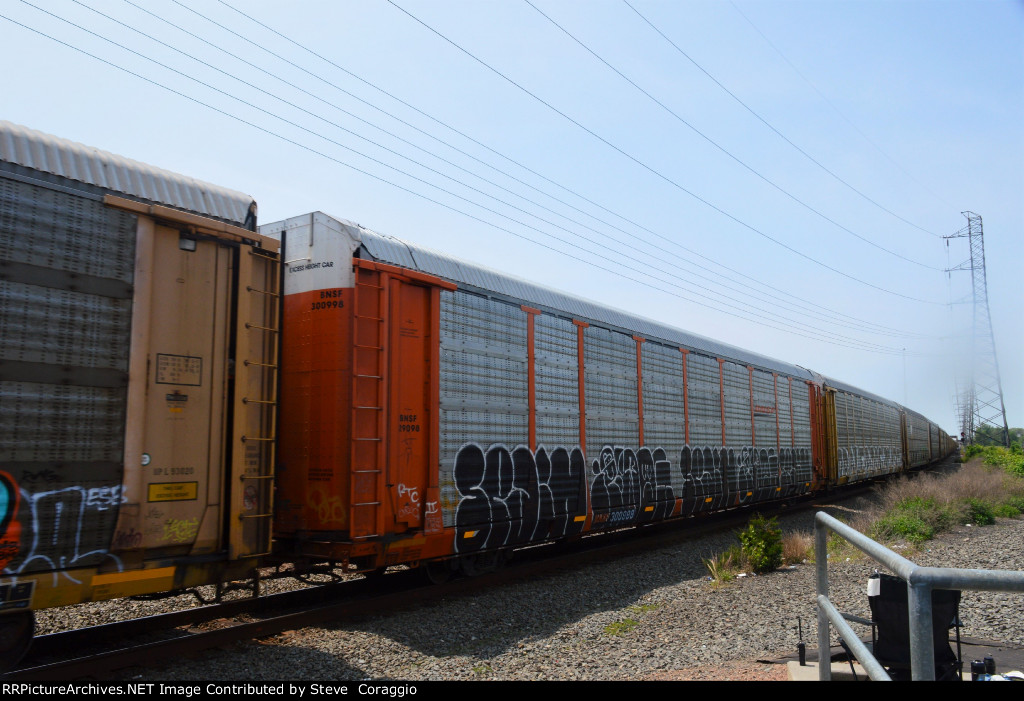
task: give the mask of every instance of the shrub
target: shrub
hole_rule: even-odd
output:
[[[992,506],[983,500],[975,498],[969,498],[965,500],[968,512],[968,517],[972,523],[983,526],[986,525],[991,525],[995,523],[995,516]]]
[[[1008,503],[1004,503],[996,506],[994,510],[995,516],[1003,518],[1015,518],[1021,515],[1022,511],[1013,505]]]
[[[739,537],[742,544],[742,551],[754,572],[759,573],[769,572],[779,567],[782,562],[782,535],[776,518],[766,519],[760,514],[751,519],[746,530],[740,533]]]

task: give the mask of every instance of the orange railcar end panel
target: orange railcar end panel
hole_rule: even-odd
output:
[[[349,461],[350,413],[347,399],[351,392],[352,363],[350,333],[351,324],[352,288],[307,291],[289,295],[284,300],[286,327],[282,342],[281,408],[276,531],[284,535],[307,530],[344,531],[349,525]]]

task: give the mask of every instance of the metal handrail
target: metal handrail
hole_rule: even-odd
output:
[[[921,567],[823,512],[818,512],[815,517],[816,590],[818,609],[819,681],[831,681],[830,646],[830,623],[836,627],[872,680],[881,681],[890,679],[882,666],[845,621],[842,614],[829,601],[827,541],[829,531],[834,532],[907,582],[912,680],[935,680],[931,593],[933,589],[1003,591],[1024,592],[1024,572],[1016,571]]]

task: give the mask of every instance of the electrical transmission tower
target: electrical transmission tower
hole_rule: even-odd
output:
[[[967,218],[968,224],[953,235],[944,237],[948,239],[968,237],[969,241],[970,259],[946,271],[967,270],[971,271],[973,306],[973,315],[969,375],[966,387],[960,392],[958,404],[963,435],[967,443],[984,442],[993,443],[997,434],[1001,433],[1001,442],[1009,448],[1009,436],[988,301],[982,223],[982,217],[966,210],[962,214]],[[984,432],[978,432],[984,426],[992,427]]]

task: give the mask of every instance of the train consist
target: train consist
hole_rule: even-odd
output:
[[[0,121],[0,641],[9,657],[31,639],[34,609],[242,580],[269,562],[329,562],[368,572],[396,564],[421,565],[433,579],[492,568],[515,547],[783,498],[918,467],[951,453],[957,443],[924,417],[888,400],[801,368],[492,271],[316,212],[258,227],[252,197]]]

